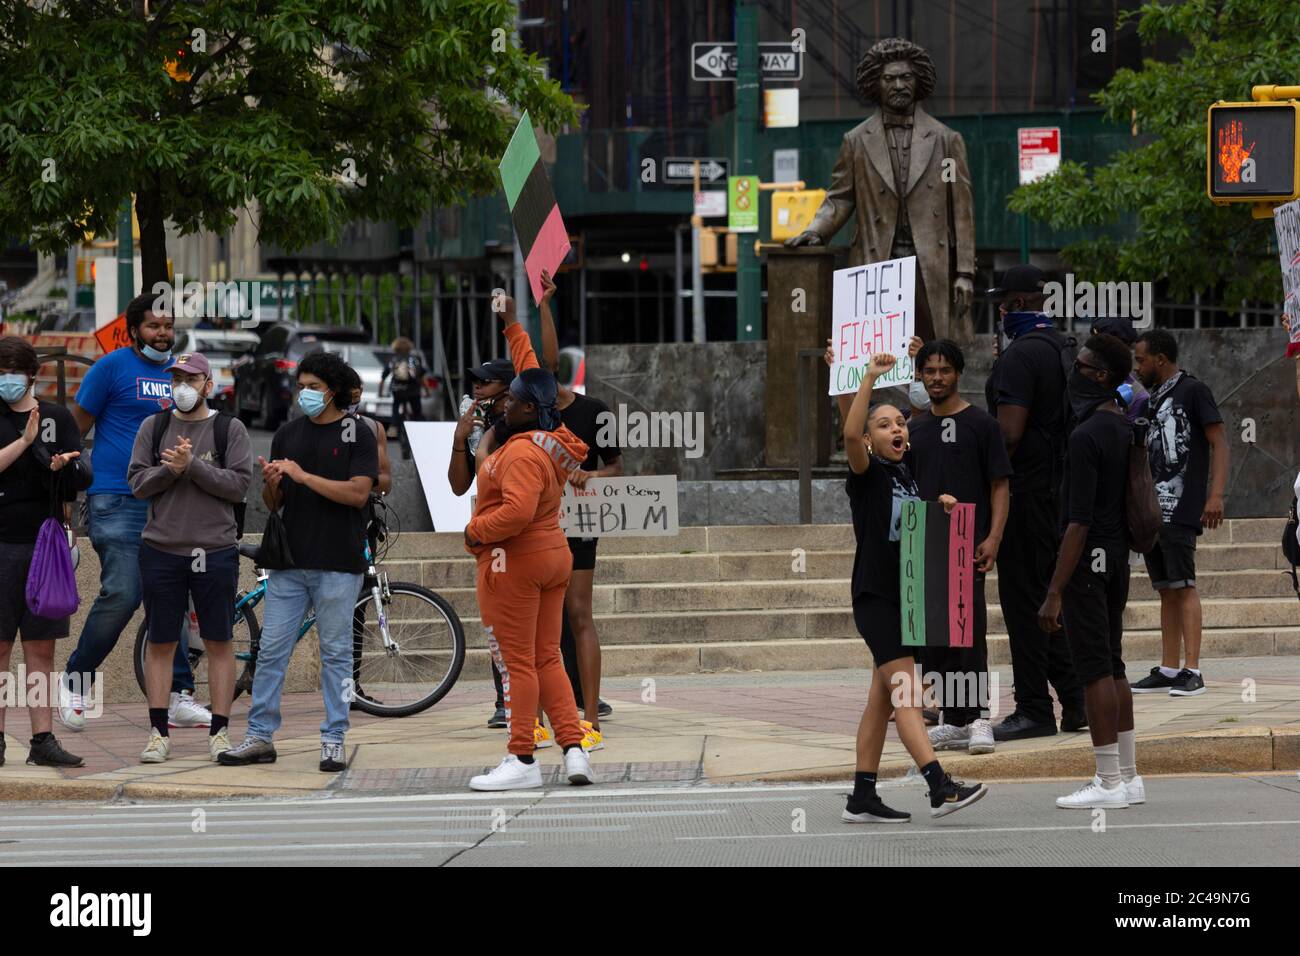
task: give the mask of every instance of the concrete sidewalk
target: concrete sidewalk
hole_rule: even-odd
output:
[[[405,719],[378,719],[354,713],[348,740],[349,771],[334,776],[317,771],[320,702],[318,694],[287,695],[276,765],[226,769],[208,762],[205,730],[173,730],[173,758],[163,765],[141,765],[137,758],[149,735],[144,705],[112,705],[80,735],[56,723],[55,732],[67,749],[86,758],[85,768],[66,771],[25,766],[29,728],[25,711],[8,711],[7,764],[0,769],[0,800],[143,798],[188,799],[339,792],[429,792],[462,790],[470,777],[497,763],[505,751],[506,731],[485,728],[493,693],[489,681],[466,681],[427,713]],[[725,673],[608,681],[603,694],[615,711],[603,724],[607,747],[591,756],[599,782],[670,783],[845,779],[852,774],[855,733],[864,702],[868,670]],[[1164,694],[1134,696],[1142,773],[1300,770],[1300,657],[1210,659],[1203,664],[1208,693],[1194,698],[1171,698]],[[970,780],[1089,776],[1094,765],[1087,731],[1001,744],[994,755],[939,754],[947,770]],[[902,775],[912,765],[891,726],[881,775]],[[539,753],[547,785],[559,781],[559,747]],[[1000,667],[999,716],[1012,709],[1010,671]],[[247,696],[236,702],[231,738],[242,739],[248,706]],[[1137,662],[1129,668],[1133,678],[1146,674],[1152,662]]]

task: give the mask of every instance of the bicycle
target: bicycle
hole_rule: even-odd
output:
[[[451,603],[436,593],[410,582],[392,582],[377,566],[382,558],[373,555],[368,539],[364,548],[367,566],[364,589],[353,612],[354,661],[351,700],[356,708],[373,716],[402,717],[422,712],[440,701],[456,682],[463,667],[466,645],[463,626]],[[266,596],[269,572],[253,564],[259,579],[254,589],[237,593],[234,609],[234,634],[236,665],[244,664],[235,684],[234,697],[252,689],[261,632],[255,609]],[[198,630],[192,600],[180,635],[194,673],[196,688],[206,682],[205,654],[200,641],[193,647],[189,636]],[[133,656],[138,684],[144,690],[144,657],[147,640],[147,620],[137,631]],[[374,495],[376,540],[387,545],[386,506]],[[315,626],[314,609],[302,622],[294,646]],[[239,541],[238,554],[253,561],[259,546]]]

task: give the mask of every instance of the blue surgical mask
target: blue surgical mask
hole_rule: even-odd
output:
[[[141,351],[144,356],[151,361],[161,363],[168,361],[171,357],[172,353],[169,348],[166,352],[157,350],[146,344],[141,343]]]
[[[316,390],[303,388],[299,393],[297,399],[300,408],[308,418],[316,418],[326,407],[327,403],[326,394]]]
[[[0,396],[7,404],[13,404],[20,401],[30,387],[26,376],[19,373],[7,373],[0,376]]]

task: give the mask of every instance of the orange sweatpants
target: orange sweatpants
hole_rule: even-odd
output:
[[[572,571],[572,555],[566,544],[556,548],[514,556],[507,548],[499,563],[486,554],[478,563],[476,589],[479,608],[493,659],[502,677],[504,701],[510,723],[509,753],[530,756],[534,751],[534,729],[539,701],[551,721],[557,741],[563,746],[580,744],[583,736],[572,688],[561,661],[560,642],[564,598]]]

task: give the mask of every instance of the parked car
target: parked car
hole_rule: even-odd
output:
[[[200,352],[208,359],[213,370],[214,390],[209,402],[210,406],[226,411],[234,412],[234,367],[236,363],[253,352],[259,344],[259,338],[254,332],[243,330],[215,330],[186,328],[177,330],[172,353],[177,355],[189,352]]]
[[[318,348],[348,345],[369,345],[370,337],[366,331],[355,327],[308,325],[286,322],[276,324],[264,331],[255,350],[237,361],[234,367],[234,395],[237,414],[248,425],[258,419],[262,427],[269,430],[279,427],[296,403],[297,364],[308,353]],[[377,400],[378,361],[370,354],[375,382],[373,391]],[[365,381],[366,375],[362,368],[354,365]]]
[[[448,412],[442,390],[442,380],[433,374],[423,352],[417,348],[414,352],[426,370],[423,385],[426,393],[422,396],[421,409],[425,420],[434,421],[445,420]],[[382,369],[386,367],[395,352],[390,348],[376,347],[373,352]],[[390,392],[387,397],[392,397]]]
[[[559,351],[557,381],[576,393],[585,394],[585,354],[582,349],[575,347],[566,347]]]

